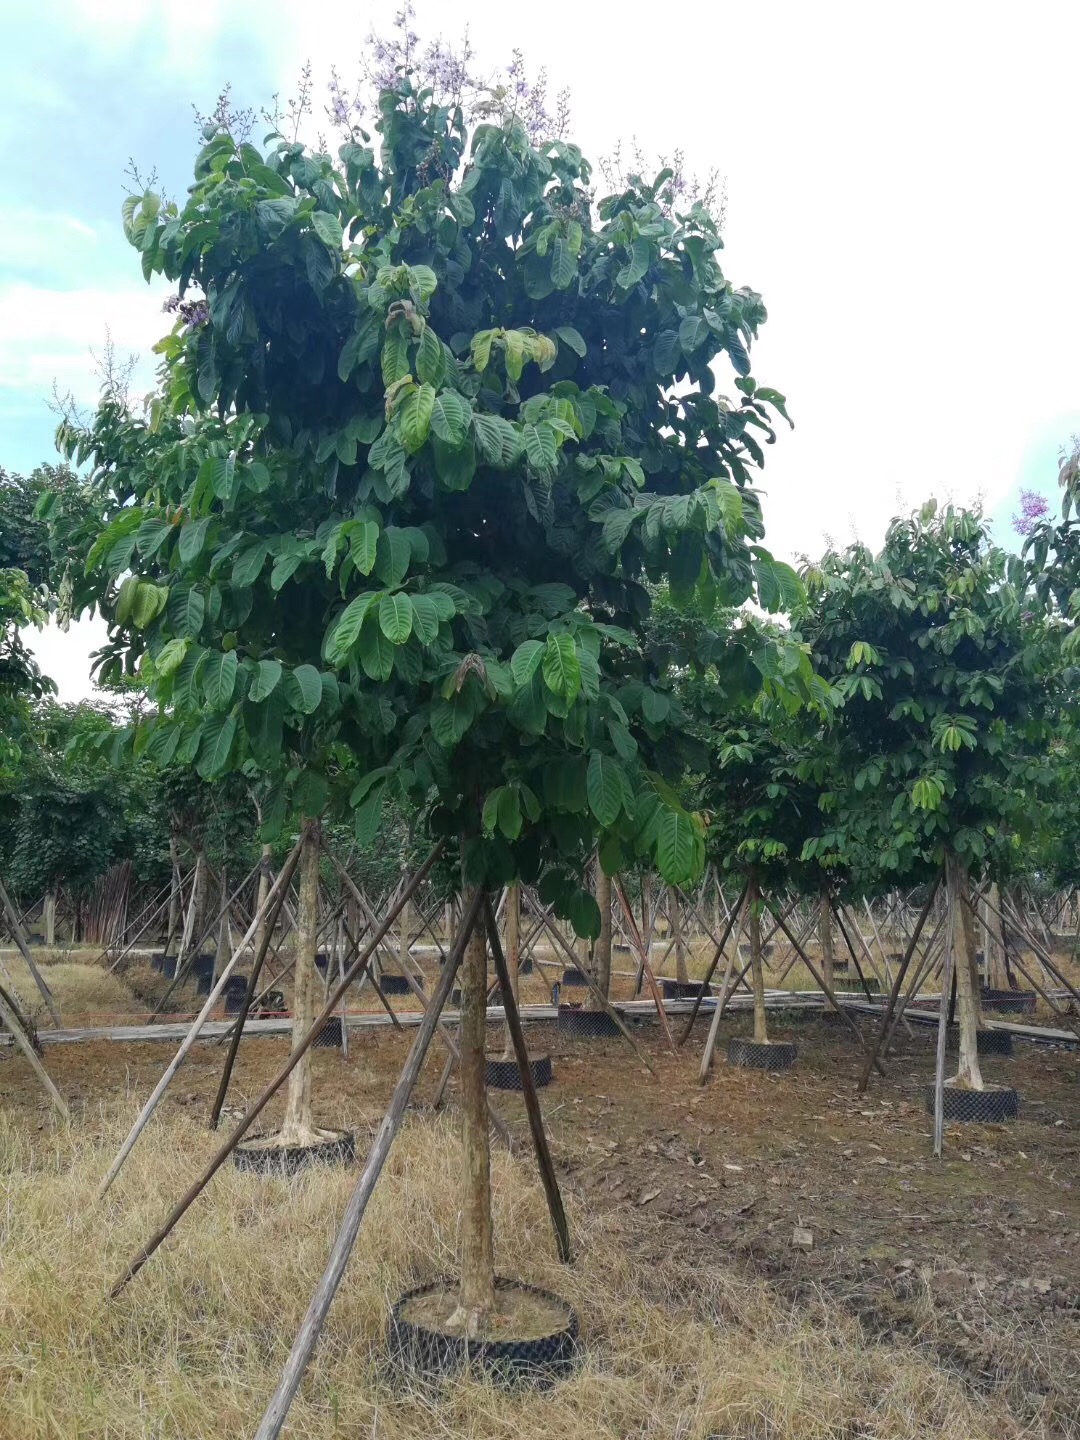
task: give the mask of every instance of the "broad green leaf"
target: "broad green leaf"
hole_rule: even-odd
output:
[[[523,429],[525,450],[531,465],[538,471],[548,472],[554,469],[557,461],[557,447],[555,433],[547,422],[541,421],[536,424],[526,424]]]
[[[577,262],[565,238],[559,236],[554,243],[550,271],[552,283],[559,289],[566,289],[577,276]]]
[[[185,522],[181,527],[179,545],[179,557],[184,566],[191,566],[203,550],[212,517],[204,517],[198,520]]]
[[[210,716],[203,722],[196,766],[199,774],[205,781],[224,773],[227,768],[237,729],[237,720],[234,714]]]
[[[237,653],[233,651],[211,653],[201,673],[202,690],[207,703],[213,710],[224,710],[231,704],[235,689],[238,664]]]
[[[380,600],[378,616],[380,628],[387,639],[394,645],[403,645],[412,633],[413,623],[413,607],[408,596],[399,592],[394,594],[384,594]]]
[[[371,790],[367,797],[356,810],[354,820],[357,843],[362,847],[369,847],[374,841],[380,828],[386,791],[385,783],[381,783]]]
[[[272,659],[265,659],[258,662],[248,693],[248,699],[255,704],[266,699],[275,689],[282,677],[282,666],[279,661]]]
[[[182,636],[197,638],[202,627],[205,615],[206,603],[203,594],[191,586],[179,585],[172,588],[168,605],[168,615],[172,628]]]
[[[158,655],[154,663],[154,668],[157,675],[163,678],[173,674],[185,658],[191,642],[184,638],[175,638],[168,641]]]
[[[594,897],[586,890],[578,888],[569,895],[563,908],[577,936],[583,939],[594,940],[599,937],[601,929],[601,912]]]
[[[144,630],[158,617],[165,608],[169,597],[168,587],[155,585],[149,582],[140,581],[136,587],[131,608],[131,618],[137,629]]]
[[[622,808],[623,794],[623,782],[621,768],[615,760],[597,751],[593,751],[589,760],[587,776],[587,789],[589,806],[598,822],[605,827],[613,825]]]
[[[454,391],[443,390],[435,400],[431,418],[431,428],[439,438],[452,447],[457,447],[463,443],[469,428],[470,410],[463,398]]]
[[[269,553],[269,545],[265,540],[261,540],[250,546],[239,555],[234,563],[232,574],[233,584],[242,587],[250,586],[256,581],[262,570]]]
[[[580,357],[584,357],[587,349],[585,340],[573,326],[564,325],[556,327],[554,332],[559,339]]]
[[[401,434],[408,452],[413,455],[420,450],[426,441],[432,425],[436,396],[434,388],[429,384],[425,383],[409,391],[398,413]]]
[[[544,648],[542,671],[545,682],[553,693],[563,698],[568,704],[573,702],[581,689],[581,674],[580,665],[572,636],[564,632],[549,637]]]
[[[440,608],[431,596],[423,594],[411,597],[413,632],[422,645],[428,646],[437,638],[440,626]]]
[[[616,274],[616,284],[623,289],[629,289],[640,281],[645,275],[649,267],[651,251],[648,241],[639,236],[630,247],[630,255],[626,265]]]
[[[442,383],[445,373],[445,359],[442,343],[430,326],[426,326],[421,337],[416,360],[418,376],[421,380],[437,388]]]
[[[352,600],[331,628],[324,643],[324,655],[327,663],[337,666],[346,660],[359,639],[363,622],[371,605],[379,598],[379,592],[365,592]]]
[[[535,639],[530,639],[518,646],[510,660],[511,671],[515,685],[520,687],[527,684],[539,665],[544,652],[544,643]]]
[[[669,883],[677,885],[691,883],[697,878],[695,856],[698,846],[693,820],[686,812],[664,806],[660,811],[657,835],[657,861],[662,875]]]
[[[514,464],[521,454],[524,444],[521,430],[503,417],[476,412],[472,416],[473,432],[482,456],[488,463],[500,468],[508,468]]]
[[[394,669],[395,657],[395,647],[386,637],[377,621],[372,619],[361,628],[358,652],[362,668],[369,678],[381,682],[388,680]]]
[[[642,712],[645,720],[651,724],[659,724],[666,718],[670,710],[670,698],[666,693],[650,689],[645,689],[642,694],[641,701]]]
[[[323,695],[322,684],[319,671],[312,665],[305,664],[285,673],[284,694],[289,707],[305,714],[312,714],[318,709]]]
[[[378,537],[376,548],[375,573],[388,587],[399,586],[407,574],[412,556],[412,548],[408,538],[401,529],[394,527],[387,527]]]
[[[358,528],[353,532],[350,551],[353,562],[361,575],[368,576],[374,567],[380,530],[377,522],[370,520],[360,521]]]

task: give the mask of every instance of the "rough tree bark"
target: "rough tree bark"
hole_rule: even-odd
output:
[[[970,885],[967,869],[958,857],[949,853],[945,863],[950,932],[957,987],[957,1009],[959,1025],[959,1060],[957,1073],[949,1083],[972,1089],[984,1089],[977,1053],[977,1035],[981,1012],[978,978],[973,945],[973,918],[969,909]]]
[[[43,909],[44,933],[44,941],[46,946],[52,948],[55,943],[56,892],[51,889],[45,893]]]
[[[507,888],[505,906],[505,953],[508,975],[515,1001],[519,1001],[520,923],[520,886],[515,882]],[[507,1061],[514,1059],[513,1041],[508,1024],[504,1032],[504,1048],[502,1058]]]
[[[222,912],[219,919],[213,973],[213,980],[216,981],[231,958],[231,952],[227,903],[229,898],[228,881],[226,865],[222,864],[220,879],[220,893],[219,908]]]
[[[269,892],[271,883],[271,867],[272,847],[265,843],[262,848],[256,906],[260,919],[253,943],[254,953],[258,954],[262,947],[266,921],[266,898]]]
[[[461,974],[460,1078],[462,1101],[464,1167],[461,1221],[461,1256],[459,1309],[454,1321],[469,1338],[482,1334],[495,1308],[493,1239],[491,1207],[489,1121],[485,1073],[485,1045],[487,973],[487,942],[483,919],[477,918],[464,953]]]
[[[295,944],[292,1049],[298,1048],[314,1020],[317,971],[315,962],[318,934],[319,867],[321,828],[317,819],[304,822],[303,845],[299,865],[299,896]],[[279,1137],[282,1146],[309,1145],[321,1138],[313,1124],[311,1108],[311,1049],[289,1075],[285,1114]]]
[[[412,922],[412,908],[410,903],[406,902],[400,913],[399,922],[399,964],[403,974],[412,974],[410,959],[410,943]]]
[[[601,995],[609,998],[612,955],[613,922],[612,911],[612,898],[613,884],[612,877],[606,874],[598,860],[595,896],[601,919],[601,928],[594,952],[594,982]]]
[[[679,894],[675,886],[668,886],[668,895],[670,924],[674,941],[676,964],[676,977],[679,984],[687,984],[689,979]]]
[[[819,920],[819,934],[823,976],[830,989],[833,985],[835,951],[830,898],[827,890],[823,890],[820,897]]]
[[[170,831],[169,849],[171,872],[167,928],[166,932],[165,953],[169,952],[179,927],[180,887],[179,858],[179,843],[175,831]]]
[[[756,879],[751,879],[747,899],[749,940],[751,952],[751,968],[754,1002],[754,1043],[768,1043],[767,1022],[762,957],[760,902],[760,890]]]
[[[1008,989],[1008,975],[1005,962],[1004,923],[1001,917],[1004,912],[1000,888],[996,882],[989,887],[988,903],[984,908],[985,926],[983,931],[986,960],[987,983],[991,988]]]

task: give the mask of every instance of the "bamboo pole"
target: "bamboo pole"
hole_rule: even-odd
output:
[[[19,950],[44,1001],[57,1028],[63,1028],[59,1010],[51,991],[41,975],[31,955],[16,911],[1,880],[0,881],[0,900],[8,917],[12,935]]]

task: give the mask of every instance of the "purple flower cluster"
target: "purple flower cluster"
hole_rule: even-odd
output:
[[[172,294],[164,301],[162,309],[165,313],[178,314],[183,322],[192,328],[206,324],[209,319],[209,310],[208,301],[204,298],[198,298],[184,302],[178,294]]]
[[[1048,501],[1036,492],[1029,489],[1022,489],[1020,493],[1020,509],[1012,518],[1013,529],[1022,536],[1030,535],[1037,525],[1047,517],[1050,509]]]

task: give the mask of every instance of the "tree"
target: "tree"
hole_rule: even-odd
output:
[[[831,824],[803,848],[805,857],[846,850],[878,855],[885,882],[915,884],[945,870],[950,898],[960,1024],[960,1062],[955,1084],[982,1089],[975,1043],[980,1011],[971,919],[970,876],[1003,873],[1033,824],[1034,800],[1045,777],[1048,686],[1044,628],[1038,615],[1025,609],[1023,566],[994,545],[981,515],[929,503],[913,516],[893,521],[877,557],[861,544],[828,554],[806,577],[812,609],[802,629],[812,645],[815,666],[837,691],[840,703],[831,736],[845,783],[837,785]]]
[[[378,97],[377,140],[357,129],[334,158],[272,135],[262,151],[212,122],[182,208],[146,193],[125,203],[125,228],[147,274],[164,273],[180,286],[180,320],[161,346],[159,386],[147,413],[136,414],[107,392],[89,428],[61,427],[61,444],[93,470],[76,506],[57,501],[49,512],[60,539],[85,557],[73,584],[75,609],[98,605],[112,627],[100,674],[138,673],[161,708],[132,732],[133,744],[158,763],[191,762],[207,780],[236,769],[265,776],[272,788],[266,831],[351,809],[361,844],[376,835],[388,799],[425,814],[429,830],[459,850],[464,883],[489,889],[523,878],[587,937],[599,933],[599,909],[582,881],[587,858],[599,844],[606,870],[649,856],[672,884],[693,881],[704,861],[703,824],[641,753],[677,730],[641,645],[654,583],[667,579],[677,603],[697,597],[776,608],[799,589],[797,577],[763,548],[759,502],[749,483],[785,399],[751,378],[748,348],[766,314],[759,295],[729,284],[719,267],[717,224],[702,203],[679,206],[669,170],[593,204],[590,167],[573,143],[535,143],[506,94],[490,97],[480,124],[401,73]],[[472,1196],[465,1209],[462,1309],[473,1332],[493,1307],[482,1052],[486,948],[478,930],[465,955],[462,1069]],[[718,365],[735,368],[738,404],[717,392]]]

